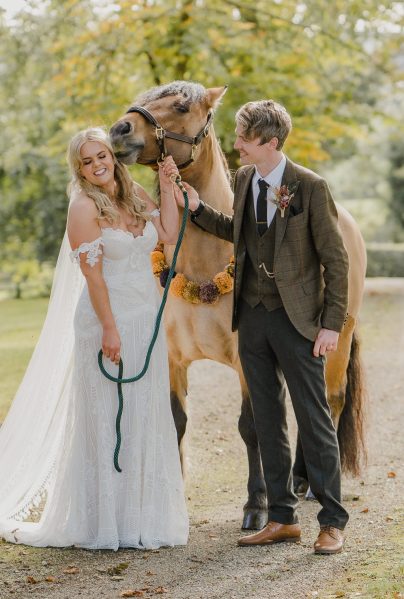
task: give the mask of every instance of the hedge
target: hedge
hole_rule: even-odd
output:
[[[404,243],[367,243],[367,268],[366,277],[404,277]]]

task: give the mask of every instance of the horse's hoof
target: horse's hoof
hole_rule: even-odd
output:
[[[294,492],[299,496],[301,496],[305,495],[309,488],[309,484],[307,480],[305,478],[295,475],[294,474],[293,480],[294,488]]]
[[[317,501],[316,497],[315,497],[310,488],[309,486],[308,488],[305,496],[305,500],[308,501]]]
[[[268,521],[268,514],[267,510],[249,509],[244,512],[244,516],[242,526],[242,530],[259,530],[263,529],[266,525]]]

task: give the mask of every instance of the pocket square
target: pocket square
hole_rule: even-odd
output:
[[[290,206],[290,216],[292,217],[302,213],[303,212],[303,208],[301,207],[297,207],[292,204]]]

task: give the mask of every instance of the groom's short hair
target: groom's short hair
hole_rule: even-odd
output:
[[[275,136],[278,140],[277,150],[281,150],[292,128],[292,123],[291,118],[284,106],[272,100],[258,100],[260,101],[249,102],[242,106],[237,112],[235,117],[236,123],[242,127],[244,135],[248,140],[259,138],[262,144],[269,142]]]

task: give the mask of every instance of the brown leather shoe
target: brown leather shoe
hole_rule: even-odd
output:
[[[238,540],[238,545],[241,546],[267,545],[282,542],[296,542],[300,540],[301,534],[301,529],[299,524],[287,525],[272,521],[270,521],[266,526],[266,527],[257,533],[243,537]]]
[[[319,535],[314,545],[314,552],[317,554],[333,554],[338,553],[342,551],[344,539],[343,534],[341,530],[332,526],[328,525],[329,526],[321,526]]]

